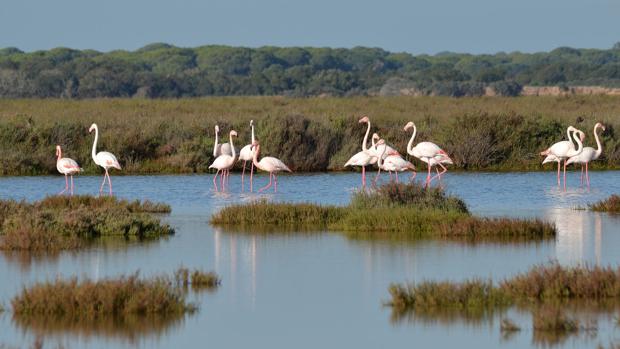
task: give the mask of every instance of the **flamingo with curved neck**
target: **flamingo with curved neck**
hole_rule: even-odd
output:
[[[96,152],[96,150],[98,139],[98,127],[94,122],[89,129],[89,133],[95,130],[95,136],[92,148],[91,154],[93,159],[96,164],[104,168],[105,172],[103,181],[100,187],[99,195],[101,195],[103,191],[103,188],[107,179],[109,186],[109,194],[113,195],[112,185],[108,170],[111,168],[115,168],[121,170],[121,167],[116,157],[111,153],[106,151]]]
[[[234,136],[237,136],[237,132],[234,130],[229,131],[229,142],[231,150],[231,155],[226,154],[222,154],[217,157],[209,167],[217,169],[217,171],[213,179],[213,183],[216,191],[218,191],[216,180],[219,173],[220,179],[220,186],[223,192],[224,191],[227,183],[230,170],[234,165],[235,161],[236,153],[234,148],[233,139]]]
[[[239,155],[238,161],[243,160],[242,181],[242,192],[244,189],[244,176],[246,169],[246,164],[249,160],[251,165],[250,182],[250,191],[253,192],[253,171],[254,167],[253,162],[253,150],[252,145],[255,141],[255,136],[253,120],[250,120],[251,134],[251,143],[246,145],[240,150]]]
[[[73,195],[74,189],[73,174],[79,173],[82,170],[79,166],[76,161],[70,158],[62,158],[62,150],[60,145],[57,145],[56,148],[57,163],[56,165],[59,172],[65,176],[65,180],[66,184],[65,189],[60,192],[59,195],[69,190],[69,184],[67,176],[70,176],[71,180],[70,194]]]
[[[376,163],[377,159],[373,154],[367,147],[367,142],[368,136],[370,132],[370,122],[367,116],[363,116],[359,121],[359,123],[366,123],[368,124],[366,132],[362,142],[362,150],[354,155],[345,163],[344,167],[353,166],[360,166],[362,169],[362,187],[366,188],[366,166],[372,164]]]
[[[215,125],[215,139],[213,153],[214,158],[216,158],[221,155],[223,154],[230,155],[232,154],[231,147],[229,143],[218,144],[219,137],[219,133],[220,129],[218,125]]]
[[[258,157],[260,152],[260,144],[258,140],[253,143],[254,151],[253,162],[257,169],[264,171],[269,172],[269,183],[258,191],[259,193],[269,188],[274,184],[274,192],[277,192],[277,173],[283,171],[292,172],[282,161],[274,157],[267,156],[258,161]]]
[[[390,180],[392,180],[391,172],[393,171],[395,174],[395,178],[396,182],[399,182],[398,173],[409,170],[413,172],[411,179],[412,180],[415,178],[416,174],[414,165],[410,162],[404,159],[399,155],[389,155],[384,158],[384,156],[387,151],[387,147],[383,147],[381,154],[378,158],[378,162],[377,164],[379,168],[377,175],[375,176],[374,183],[376,183],[380,175],[381,170],[388,171],[390,174]],[[382,139],[378,139],[380,140],[375,144],[375,148],[377,149],[386,142]]]
[[[597,130],[599,128],[605,131],[605,127],[601,122],[597,122],[594,127],[593,132],[597,146],[597,150],[591,147],[584,147],[581,153],[575,156],[569,158],[566,163],[569,164],[573,163],[577,163],[581,165],[581,170],[580,181],[583,186],[584,176],[583,174],[584,170],[584,164],[585,166],[585,177],[588,188],[590,187],[589,170],[588,171],[589,162],[596,160],[599,158],[603,151],[601,142],[598,135]]]
[[[425,186],[429,187],[433,179],[437,178],[441,179],[441,175],[447,172],[447,168],[442,164],[452,164],[453,162],[446,152],[433,142],[426,141],[418,143],[415,147],[413,145],[417,132],[417,126],[411,121],[404,126],[404,131],[406,131],[413,127],[413,133],[407,145],[407,153],[426,163],[428,168],[426,182]],[[431,177],[431,168],[434,166],[438,166],[442,168],[442,172],[437,171],[437,175]]]
[[[557,176],[558,186],[561,186],[560,177],[560,166],[562,159],[564,162],[564,170],[563,174],[564,182],[564,190],[566,190],[566,167],[568,158],[581,154],[583,150],[583,140],[586,134],[570,125],[567,129],[568,141],[561,141],[554,144],[539,154],[547,157],[544,162],[548,162],[548,159],[552,159],[549,161],[557,161],[558,165]],[[577,148],[574,147],[573,140],[577,143]],[[580,137],[576,137],[578,133]]]

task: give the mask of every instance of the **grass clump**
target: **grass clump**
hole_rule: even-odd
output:
[[[105,236],[116,236],[128,239],[151,239],[174,234],[174,229],[150,213],[170,212],[169,205],[146,202],[120,200],[114,197],[75,196],[54,196],[32,203],[0,200],[0,249],[17,251],[48,252],[81,248],[94,239]]]
[[[211,224],[254,228],[268,226],[297,229],[310,226],[316,229],[326,229],[343,232],[351,238],[384,238],[395,239],[429,237],[437,237],[476,240],[511,239],[541,239],[555,236],[556,232],[554,225],[537,220],[507,219],[488,219],[471,216],[464,202],[456,197],[446,195],[442,189],[436,188],[426,189],[420,184],[388,183],[369,192],[359,192],[354,194],[350,204],[344,207],[315,205],[316,204],[271,203],[263,200],[241,205],[228,206],[213,215],[211,219]]]
[[[193,290],[197,291],[205,289],[214,289],[218,287],[221,281],[216,273],[212,272],[205,272],[201,270],[196,269],[191,271],[187,268],[181,267],[174,272],[174,279],[177,285],[181,286],[184,288],[191,286]]]
[[[607,212],[616,213],[620,213],[620,195],[613,194],[608,198],[600,201],[589,205],[589,208],[594,211]]]

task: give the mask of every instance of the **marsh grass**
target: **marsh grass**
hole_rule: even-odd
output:
[[[293,230],[311,227],[315,230],[326,230],[342,232],[352,239],[370,239],[374,238],[399,240],[416,238],[435,237],[473,241],[539,240],[555,236],[556,232],[554,225],[539,220],[505,219],[488,219],[471,216],[464,202],[456,197],[446,195],[442,189],[434,188],[427,190],[420,184],[389,183],[367,192],[354,193],[350,204],[346,206],[327,206],[305,203],[274,203],[262,200],[247,204],[227,206],[212,216],[210,222],[215,225],[251,231],[268,227],[289,228]]]
[[[91,122],[97,122],[102,130],[100,145],[118,156],[123,168],[122,174],[143,173],[181,173],[208,172],[208,165],[212,162],[213,128],[217,122],[224,130],[235,129],[240,132],[240,145],[249,140],[249,119],[256,120],[256,137],[261,140],[266,155],[276,155],[296,171],[342,170],[347,159],[358,151],[365,129],[356,122],[363,113],[369,116],[376,131],[400,149],[404,149],[410,134],[401,130],[405,123],[411,119],[417,123],[420,141],[430,139],[443,146],[456,162],[452,169],[475,170],[541,170],[539,151],[562,139],[568,125],[573,124],[591,136],[592,127],[599,120],[608,126],[602,137],[604,152],[600,160],[591,164],[595,168],[617,169],[620,158],[620,140],[614,131],[620,127],[620,96],[591,96],[490,98],[402,97],[290,98],[276,97],[218,97],[183,99],[87,99],[83,100],[41,99],[0,100],[0,147],[4,150],[0,155],[0,175],[56,174],[53,146],[61,143],[66,153],[77,160],[88,174],[100,174],[101,170],[89,158],[92,136],[86,131]]]
[[[620,213],[620,195],[612,194],[610,197],[589,205],[589,208],[594,211],[607,212],[616,213]]]
[[[32,203],[0,200],[0,250],[24,250],[34,252],[51,252],[85,247],[96,238],[108,236],[145,240],[164,237],[175,233],[169,225],[161,223],[160,219],[151,214],[171,211],[169,205],[146,202],[120,200],[112,197],[74,196],[54,196]]]
[[[220,280],[217,274],[213,272],[205,272],[201,270],[196,269],[192,271],[184,267],[179,267],[174,273],[173,277],[175,281],[176,285],[185,288],[191,287],[193,291],[208,290],[212,290],[216,288],[220,285]]]

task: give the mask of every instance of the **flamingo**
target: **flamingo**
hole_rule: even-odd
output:
[[[253,162],[254,166],[263,171],[269,172],[270,179],[268,184],[263,188],[259,189],[259,193],[271,187],[272,185],[272,178],[275,185],[274,188],[274,192],[277,192],[277,173],[281,171],[285,171],[292,172],[282,161],[274,157],[264,157],[258,162],[258,158],[260,151],[260,144],[258,140],[255,140],[253,144],[254,149]]]
[[[385,142],[377,147],[377,143],[376,141],[380,139],[379,135],[377,133],[373,133],[372,140],[371,138],[372,145],[375,150],[374,151],[376,156],[380,156],[378,155],[383,154],[383,159],[384,159],[391,155],[400,155],[400,153],[394,148],[389,145],[385,144]]]
[[[70,158],[62,158],[62,153],[61,146],[57,144],[56,149],[57,162],[56,165],[58,171],[65,176],[65,180],[66,184],[65,189],[60,192],[59,195],[69,190],[68,180],[67,176],[71,176],[71,185],[70,194],[73,195],[74,189],[73,174],[78,173],[82,170],[76,161]]]
[[[220,130],[218,125],[215,125],[215,139],[213,153],[214,158],[216,158],[221,155],[224,154],[228,155],[232,155],[231,147],[229,143],[218,144],[218,135]]]
[[[550,157],[548,160],[546,157],[545,161],[557,161],[558,165],[557,176],[558,186],[560,186],[560,164],[563,159],[564,161],[564,190],[566,190],[566,163],[568,158],[581,154],[583,147],[582,142],[586,134],[570,125],[567,129],[567,135],[569,140],[557,142],[547,149],[539,154],[548,157],[551,155],[556,158]],[[576,150],[571,140],[575,140],[578,146]],[[581,137],[576,137],[578,133]]]
[[[99,195],[102,194],[106,179],[107,178],[109,185],[109,191],[110,195],[113,195],[112,185],[110,177],[108,172],[109,168],[115,168],[121,171],[121,167],[117,159],[113,154],[109,152],[103,151],[97,153],[96,149],[98,138],[98,127],[94,122],[89,129],[89,133],[95,130],[95,136],[93,145],[92,150],[92,157],[95,163],[96,164],[104,168],[105,172],[103,181],[100,187]]]
[[[252,162],[253,158],[253,151],[252,144],[254,143],[255,139],[253,120],[250,120],[251,133],[251,137],[252,143],[244,146],[240,151],[238,161],[243,160],[242,181],[242,192],[244,189],[244,175],[246,168],[246,164],[249,160],[251,164],[250,185],[250,191],[253,192],[253,170],[254,166]]]
[[[367,129],[364,137],[362,143],[362,151],[358,152],[353,156],[345,163],[344,167],[351,166],[362,166],[362,184],[365,189],[366,185],[366,180],[365,169],[367,165],[373,164],[377,162],[377,158],[367,147],[367,141],[371,126],[368,117],[364,115],[359,121],[359,123],[367,123]]]
[[[383,156],[385,152],[387,152],[388,147],[383,147],[382,154],[378,158],[378,165],[379,169],[377,175],[374,180],[375,184],[380,175],[381,170],[390,172],[390,179],[391,177],[391,172],[394,171],[395,173],[396,182],[398,182],[398,172],[402,172],[407,170],[411,170],[413,172],[412,179],[415,178],[416,174],[414,165],[410,162],[404,159],[399,155],[390,155],[384,158]],[[386,142],[382,139],[379,139],[375,146],[377,149]]]
[[[573,156],[568,159],[566,163],[569,164],[573,163],[577,163],[581,164],[581,172],[580,181],[583,186],[583,175],[584,165],[585,163],[586,181],[589,188],[590,184],[588,168],[589,162],[598,159],[602,153],[602,147],[597,131],[598,127],[605,131],[605,126],[599,122],[594,127],[593,133],[597,144],[597,149],[590,147],[583,147],[581,154]]]
[[[442,164],[452,164],[453,162],[446,152],[437,145],[435,143],[427,141],[418,143],[414,148],[413,143],[417,132],[417,128],[414,123],[410,121],[404,126],[404,132],[413,127],[413,132],[407,146],[407,153],[419,159],[427,164],[428,170],[426,181],[426,187],[430,186],[432,180],[436,177],[441,178],[441,174],[447,172],[447,168]],[[442,172],[431,178],[430,174],[432,166],[438,166],[442,168]]]
[[[213,168],[217,169],[216,175],[213,177],[213,181],[216,191],[218,191],[216,181],[218,174],[220,175],[220,185],[223,192],[229,173],[230,169],[234,166],[236,154],[233,143],[233,137],[238,135],[235,130],[231,130],[229,134],[229,141],[230,147],[232,154],[230,155],[226,154],[222,154],[217,157],[209,167],[210,169]]]

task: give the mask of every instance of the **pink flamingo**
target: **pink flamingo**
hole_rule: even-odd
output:
[[[229,143],[218,144],[218,135],[220,130],[218,125],[215,125],[215,139],[213,153],[214,158],[216,158],[221,155],[223,154],[228,155],[232,155],[231,147]]]
[[[231,151],[231,155],[226,154],[222,154],[217,157],[209,167],[210,169],[213,168],[217,169],[216,175],[213,177],[213,181],[216,191],[218,191],[216,180],[219,173],[220,177],[220,185],[223,192],[227,181],[230,169],[234,166],[236,154],[233,143],[233,137],[238,135],[235,130],[231,130],[229,134],[229,142]]]
[[[417,129],[414,123],[410,121],[404,126],[404,132],[413,127],[413,132],[407,146],[407,153],[419,159],[427,164],[428,170],[426,181],[426,187],[430,186],[432,180],[436,177],[440,179],[442,174],[444,174],[448,170],[442,163],[452,164],[452,161],[446,152],[437,145],[435,143],[427,141],[418,143],[414,148],[413,144],[417,131]],[[431,178],[430,172],[433,166],[438,166],[442,168],[442,172]]]
[[[391,173],[392,171],[395,172],[396,183],[399,181],[398,176],[398,172],[402,172],[410,169],[413,173],[411,180],[415,179],[416,174],[414,165],[410,162],[404,159],[399,155],[389,155],[384,159],[383,155],[384,155],[388,148],[389,147],[383,147],[382,153],[378,158],[378,165],[379,169],[377,175],[374,180],[374,183],[376,183],[380,175],[382,169]],[[379,139],[375,146],[377,149],[384,144],[384,139]]]
[[[387,158],[388,156],[395,155],[400,155],[400,154],[396,149],[385,143],[385,139],[383,144],[376,147],[378,144],[376,143],[380,138],[378,134],[377,133],[373,133],[372,140],[371,138],[372,145],[375,150],[376,156],[380,156],[378,155],[383,154],[383,159]]]
[[[255,149],[254,150],[253,164],[259,169],[266,172],[269,172],[270,180],[268,184],[264,188],[259,189],[259,193],[271,187],[272,185],[272,179],[273,177],[274,188],[274,192],[277,192],[277,173],[281,171],[285,171],[292,172],[282,161],[274,157],[263,157],[259,163],[258,158],[260,151],[260,144],[258,140],[253,143]]]
[[[570,125],[567,129],[567,135],[569,140],[557,142],[547,149],[539,154],[548,157],[551,155],[555,156],[555,160],[551,157],[549,161],[556,161],[558,162],[557,179],[559,187],[561,185],[560,178],[560,164],[563,159],[564,161],[564,170],[563,174],[564,182],[564,190],[566,190],[566,163],[568,158],[581,154],[583,147],[582,142],[586,134]],[[578,146],[576,150],[571,140],[574,139]],[[578,133],[581,137],[576,137]]]
[[[588,188],[590,187],[590,183],[588,167],[590,161],[593,161],[598,159],[602,153],[602,147],[597,131],[598,127],[605,131],[605,126],[599,122],[594,127],[593,133],[597,144],[597,149],[590,147],[584,147],[581,154],[571,157],[567,160],[566,164],[576,163],[581,164],[581,172],[580,181],[583,186],[583,177],[584,163],[585,165],[585,176]]]
[[[365,169],[367,165],[373,164],[377,162],[377,158],[367,147],[367,141],[371,126],[368,117],[364,115],[359,121],[359,123],[367,123],[367,129],[364,137],[362,143],[362,151],[358,152],[353,156],[345,163],[344,167],[353,166],[362,166],[362,183],[363,187],[366,187],[366,178]]]
[[[108,172],[109,168],[115,168],[121,171],[121,167],[116,157],[112,153],[104,151],[96,153],[96,149],[98,138],[98,127],[94,122],[89,129],[89,133],[95,130],[95,136],[93,145],[92,150],[92,157],[95,163],[96,164],[104,168],[105,172],[103,181],[101,185],[99,193],[102,194],[106,179],[107,178],[109,185],[109,191],[110,195],[113,195],[112,186],[111,180]]]
[[[59,195],[69,190],[69,185],[67,176],[71,176],[71,183],[70,194],[73,195],[74,189],[73,174],[79,173],[82,170],[79,166],[76,161],[70,158],[62,158],[62,153],[61,146],[57,144],[56,149],[57,163],[56,165],[59,172],[65,176],[65,180],[66,184],[65,189],[60,192]]]
[[[245,146],[240,150],[238,162],[239,161],[243,160],[242,181],[242,192],[244,189],[244,177],[246,166],[247,161],[250,161],[251,165],[250,182],[250,191],[253,192],[253,170],[254,166],[252,160],[253,162],[253,151],[252,144],[254,143],[255,139],[253,120],[250,120],[251,134],[251,139],[252,143]]]

